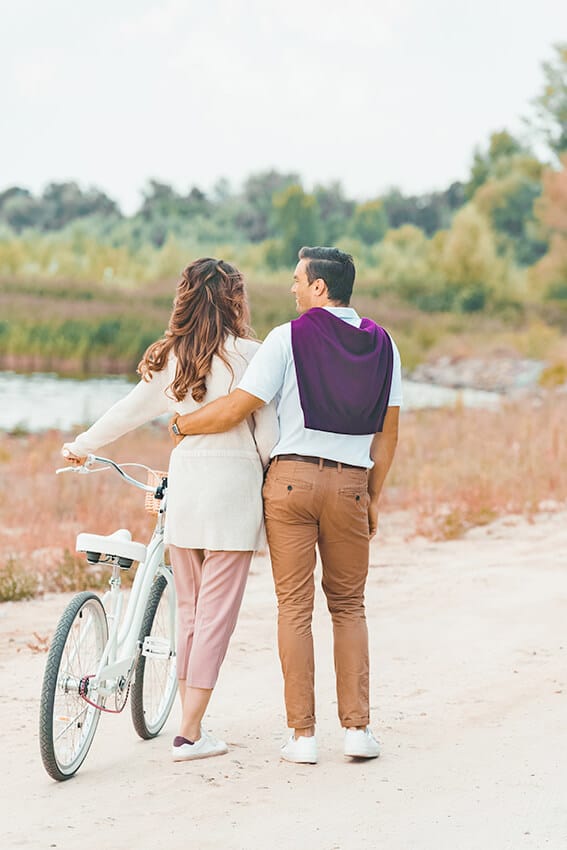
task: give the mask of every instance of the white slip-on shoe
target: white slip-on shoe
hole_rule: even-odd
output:
[[[208,733],[201,729],[201,736],[197,742],[190,743],[185,739],[178,737],[174,740],[171,750],[172,757],[174,761],[186,761],[195,759],[206,758],[224,754],[228,752],[227,744],[224,741],[218,740]]]
[[[365,729],[348,728],[345,730],[344,753],[345,757],[364,758],[377,758],[380,754],[380,749],[378,743],[369,727]]]
[[[313,764],[317,763],[317,746],[315,736],[308,737],[302,736],[295,738],[293,733],[289,740],[281,748],[280,753],[283,760],[296,763],[306,763]]]

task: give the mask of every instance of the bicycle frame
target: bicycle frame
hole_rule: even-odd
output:
[[[109,626],[109,635],[97,670],[89,679],[88,688],[89,698],[93,691],[102,699],[116,693],[119,682],[128,682],[133,674],[140,653],[144,651],[144,646],[140,645],[139,637],[146,604],[154,579],[160,574],[164,576],[170,589],[169,600],[170,635],[175,635],[176,613],[175,590],[172,571],[164,563],[164,520],[167,498],[167,491],[163,498],[153,534],[148,547],[145,561],[138,566],[129,597],[124,619],[122,623],[123,594],[120,577],[121,568],[115,564],[109,581],[110,587],[101,598]],[[128,475],[116,464],[108,459],[90,456],[86,463],[103,462],[117,470],[123,478],[141,489],[153,492],[154,488],[145,485]],[[176,652],[173,644],[161,651],[170,655]],[[84,472],[90,471],[86,464]],[[60,471],[72,471],[68,468]]]
[[[144,649],[138,645],[141,623],[145,608],[145,602],[149,595],[152,583],[157,575],[162,574],[173,589],[173,578],[171,570],[164,564],[163,528],[155,531],[149,546],[146,561],[138,566],[125,614],[124,621],[120,627],[123,598],[118,579],[111,578],[111,589],[103,595],[102,599],[110,626],[108,641],[99,668],[90,684],[90,688],[96,689],[101,696],[109,696],[116,690],[116,681],[129,675],[137,660],[138,652]],[[170,608],[169,612],[172,628],[171,633],[175,634],[175,592],[170,595]],[[170,645],[169,652],[175,652],[175,647]],[[106,681],[106,686],[100,685]]]
[[[55,631],[46,661],[40,701],[39,736],[42,761],[47,773],[56,781],[64,781],[75,774],[88,754],[102,712],[121,713],[131,696],[132,721],[136,732],[144,741],[156,737],[168,719],[177,691],[175,640],[177,608],[172,570],[164,562],[164,540],[167,481],[151,486],[131,477],[123,468],[110,459],[89,455],[84,465],[77,464],[56,471],[97,472],[112,467],[128,482],[153,496],[152,504],[159,503],[157,520],[150,542],[145,546],[134,541],[126,530],[106,536],[83,532],[77,540],[78,551],[85,551],[90,562],[110,566],[109,590],[101,597],[89,590],[79,592],[68,602]],[[139,563],[125,610],[121,582],[122,569],[129,569],[135,561]],[[128,464],[153,472],[144,464]]]

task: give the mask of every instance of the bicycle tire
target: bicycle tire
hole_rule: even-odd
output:
[[[167,721],[177,692],[175,645],[176,636],[172,629],[169,607],[170,602],[167,592],[170,586],[164,576],[160,575],[155,580],[151,589],[143,619],[139,638],[142,645],[146,636],[161,637],[168,641],[171,649],[169,658],[155,658],[141,654],[136,668],[134,680],[131,689],[131,709],[133,725],[138,735],[143,739],[148,740],[157,736]],[[161,605],[163,609],[158,613]]]
[[[46,662],[40,701],[39,733],[41,757],[47,773],[56,781],[64,781],[72,777],[84,762],[93,740],[99,722],[101,711],[85,702],[79,694],[79,682],[85,677],[96,674],[98,665],[108,639],[108,625],[105,611],[100,599],[96,594],[86,591],[73,597],[62,614],[51,643]]]

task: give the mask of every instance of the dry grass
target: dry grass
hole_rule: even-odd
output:
[[[153,526],[153,519],[144,510],[144,494],[123,482],[111,471],[90,476],[68,474],[56,477],[53,471],[63,464],[59,452],[62,442],[70,437],[57,431],[51,431],[44,434],[15,436],[0,434],[0,577],[7,563],[22,565],[36,576],[39,590],[71,590],[98,587],[106,583],[108,573],[87,567],[85,559],[74,552],[76,534],[80,531],[108,534],[120,527],[128,527],[135,539],[148,540]],[[119,462],[139,461],[160,469],[166,468],[169,448],[167,433],[163,427],[146,428],[125,438],[108,448],[108,455]]]
[[[504,404],[499,411],[455,409],[407,412],[403,414],[399,447],[385,493],[383,511],[409,510],[414,518],[413,532],[436,540],[460,536],[468,529],[509,513],[533,516],[538,510],[567,502],[567,442],[564,438],[564,423],[567,417],[567,396],[550,393],[543,399]],[[154,520],[143,511],[143,494],[124,484],[111,472],[89,477],[72,475],[54,477],[54,469],[60,465],[59,449],[66,435],[53,431],[40,435],[0,436],[0,577],[8,569],[32,573],[39,590],[71,590],[105,583],[107,574],[89,572],[82,557],[74,554],[75,535],[83,529],[107,534],[121,527],[129,527],[136,539],[147,540]],[[152,426],[127,436],[106,451],[118,461],[138,460],[159,469],[166,468],[169,445],[165,428]]]
[[[386,489],[384,511],[396,507],[414,511],[417,532],[433,539],[444,539],[461,536],[469,527],[485,524],[502,515],[523,514],[529,518],[542,509],[567,501],[567,445],[564,422],[567,415],[567,396],[551,393],[543,398],[504,403],[500,409],[493,411],[464,409],[460,406],[445,410],[417,411],[403,415],[398,453]]]

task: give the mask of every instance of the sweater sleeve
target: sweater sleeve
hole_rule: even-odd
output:
[[[117,402],[107,411],[86,431],[78,435],[73,442],[65,444],[66,448],[74,454],[80,456],[95,452],[98,448],[114,441],[125,434],[146,423],[168,412],[173,406],[173,400],[168,399],[166,392],[169,383],[168,370],[164,369],[154,373],[150,381],[141,380],[125,397]]]
[[[238,385],[239,388],[263,400],[266,404],[276,397],[281,390],[284,382],[286,370],[291,358],[291,324],[287,323],[272,330],[254,355]]]
[[[264,405],[252,414],[254,430],[254,439],[264,468],[266,467],[270,459],[271,452],[279,438],[279,429],[275,403],[273,400],[270,404]]]

